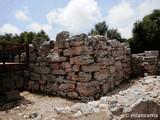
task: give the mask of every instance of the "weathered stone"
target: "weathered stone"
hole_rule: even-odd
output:
[[[36,53],[31,53],[29,56],[30,59],[28,60],[31,62],[36,62],[37,58],[37,57]]]
[[[42,45],[44,40],[40,37],[37,38],[33,40],[32,39],[33,48],[37,50],[39,50],[40,46]]]
[[[70,45],[74,47],[75,46],[79,46],[83,44],[85,40],[86,41],[88,38],[86,34],[80,34],[78,35],[72,36],[70,39],[71,43],[70,41]]]
[[[54,75],[49,75],[51,74],[47,75],[42,74],[41,78],[42,76],[42,80],[47,81],[55,81],[56,76]]]
[[[59,33],[58,33],[56,37],[56,41],[62,41],[68,38],[69,38],[69,32],[67,31],[63,31]]]
[[[37,74],[33,72],[31,72],[30,79],[33,80],[40,80],[41,78],[40,79],[40,74]]]
[[[73,98],[77,98],[78,97],[78,93],[76,92],[69,92],[67,93],[68,97]]]
[[[39,73],[44,74],[42,73],[47,74],[51,71],[50,70],[49,67],[43,67],[35,66],[34,71],[35,73]]]
[[[52,69],[51,74],[56,75],[66,75],[66,71],[64,70],[58,69],[60,70],[53,70]]]
[[[75,72],[79,72],[80,70],[80,66],[76,65],[75,65],[72,67],[72,71]]]
[[[63,54],[65,56],[73,56],[73,50],[69,48],[70,49],[64,49]]]
[[[95,82],[89,82],[87,83],[85,85],[85,83],[82,85],[78,85],[77,88],[76,88],[79,93],[84,95],[87,96],[91,96],[96,93],[99,92],[100,88],[99,85],[95,84]]]
[[[50,62],[48,63],[59,62],[65,62],[67,59],[67,57],[60,57],[58,53],[53,53],[55,52],[51,53],[46,57],[46,61]]]
[[[86,66],[82,66],[81,69],[85,72],[94,72],[99,70],[100,69],[99,65],[84,65]]]
[[[79,111],[74,114],[73,113],[73,118],[77,118],[82,115],[83,115],[81,111],[79,109]]]
[[[50,49],[50,53],[55,53],[62,54],[63,53],[63,49],[59,49],[58,47],[58,49],[54,48],[55,49]]]
[[[159,55],[159,51],[146,51],[143,53],[147,56],[158,56]]]
[[[107,66],[113,64],[111,60],[106,57],[98,57],[97,62],[100,64],[98,65]]]
[[[65,69],[66,73],[72,72],[72,68],[67,68]]]
[[[33,81],[29,81],[28,86],[28,90],[34,91],[38,91],[39,89],[39,84],[38,83]]]
[[[72,55],[82,55],[85,54],[83,55],[87,54],[85,55],[89,54],[87,55],[93,54],[93,49],[90,45],[89,47],[85,46],[75,46],[77,47],[72,47],[72,52],[73,50]]]
[[[108,41],[108,38],[106,36],[96,35],[94,36],[93,36],[96,40],[101,41]]]
[[[122,63],[120,61],[116,61],[115,64],[116,71],[117,70],[122,70]]]
[[[115,72],[116,70],[114,66],[110,66],[110,72],[111,74]]]
[[[99,80],[107,79],[109,75],[109,73],[107,69],[103,69],[99,71],[94,73],[94,79]]]
[[[50,41],[50,48],[54,48],[55,46],[55,41],[51,40]]]
[[[40,46],[40,50],[45,51],[49,51],[50,47],[50,42],[45,42]]]
[[[39,83],[40,85],[44,85],[48,82],[45,80],[40,80]]]
[[[51,82],[47,82],[47,87],[48,91],[53,91],[57,92],[58,90],[58,84],[56,83]]]
[[[68,83],[68,81],[64,76],[60,76],[59,74],[59,76],[55,78],[55,81],[61,84],[64,83]]]
[[[85,82],[91,80],[92,76],[91,73],[79,72],[78,79],[78,81]]]
[[[39,50],[38,53],[38,55],[44,58],[48,56],[49,51],[45,51]]]
[[[92,102],[88,102],[88,105],[92,107],[98,107],[101,102],[99,101],[90,101]]]
[[[83,55],[79,56],[70,58],[70,64],[83,65],[89,64],[94,62],[94,59],[89,55]]]
[[[45,59],[43,57],[37,57],[37,62],[41,62]]]
[[[105,83],[102,87],[103,91],[104,94],[108,93],[110,89],[110,87],[109,83]]]
[[[54,63],[50,64],[50,69],[51,69],[55,70],[60,69],[60,64],[58,63]]]
[[[63,91],[73,91],[75,89],[75,85],[73,84],[60,84],[60,86],[58,88]]]
[[[111,40],[109,41],[111,46],[113,47],[117,47],[121,46],[121,43],[118,41],[114,39],[115,40]]]
[[[76,104],[72,107],[71,107],[70,111],[74,113],[78,111],[78,110],[82,111],[82,113],[86,115],[90,113],[90,109],[89,108],[86,104],[82,103],[78,103]]]
[[[68,62],[64,62],[60,65],[65,69],[66,68],[71,68],[71,64]]]
[[[30,76],[30,71],[26,70],[24,70],[24,76],[25,78],[29,78]]]

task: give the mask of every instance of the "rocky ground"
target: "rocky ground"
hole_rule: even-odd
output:
[[[1,103],[0,112],[0,120],[26,120],[30,119],[37,120],[90,120],[130,120],[134,119],[141,120],[160,120],[160,76],[146,76],[148,77],[138,79],[134,79],[129,81],[124,82],[118,87],[111,92],[106,96],[97,101],[93,101],[85,103],[81,103],[80,101],[75,101],[61,98],[52,96],[48,96],[40,94],[35,94],[27,92],[22,92],[21,95],[23,97],[22,100],[12,102],[4,104]],[[143,114],[144,116],[139,117],[138,114]],[[148,114],[153,116],[146,116]],[[131,116],[132,114],[137,116]]]

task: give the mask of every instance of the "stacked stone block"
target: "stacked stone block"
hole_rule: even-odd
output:
[[[159,52],[157,51],[145,51],[144,53],[134,54],[132,56],[132,67],[133,75],[136,76],[152,75],[155,75],[157,70],[158,60]]]
[[[34,91],[41,91],[49,93],[54,95],[61,96],[83,100],[92,100],[97,99],[106,94],[116,86],[120,84],[124,79],[129,79],[131,72],[130,62],[131,56],[130,49],[123,44],[116,40],[109,40],[104,36],[88,36],[85,34],[81,34],[69,37],[69,32],[64,31],[58,34],[57,33],[56,41],[43,42],[40,38],[33,40],[33,44],[30,49],[30,79],[28,85],[28,89]]]

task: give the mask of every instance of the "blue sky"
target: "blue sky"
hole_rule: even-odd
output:
[[[87,33],[93,28],[95,24],[102,21],[106,21],[106,24],[111,28],[116,28],[121,33],[122,37],[126,38],[130,38],[132,34],[132,30],[134,22],[142,19],[146,15],[151,13],[155,9],[160,9],[160,0],[0,0],[0,34],[9,33],[18,34],[25,31],[29,31],[38,32],[43,29],[49,36],[53,40],[58,32],[65,30],[70,31],[71,34],[83,33]]]

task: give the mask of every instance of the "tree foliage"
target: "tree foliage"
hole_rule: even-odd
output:
[[[100,22],[96,24],[95,23],[94,29],[91,30],[89,34],[90,35],[105,35],[108,29],[108,27],[105,22],[105,21],[101,22]]]
[[[133,37],[129,40],[132,52],[132,53],[136,53],[143,52],[146,50],[159,50],[160,52],[160,10],[154,10],[152,13],[146,16],[141,20],[143,21],[138,21],[134,23],[134,27],[132,31],[133,35]]]
[[[117,40],[122,42],[120,33],[118,33],[117,29],[109,29],[107,32],[107,36],[111,39],[117,39]]]
[[[38,37],[43,37],[41,38],[45,41],[48,41],[50,39],[46,33],[42,30],[41,31],[37,33],[31,32],[23,32],[19,35],[15,34],[15,35],[9,33],[3,34],[5,35],[0,35],[0,42],[4,42],[19,43],[25,43],[29,44],[32,43],[32,40]]]
[[[108,29],[108,26],[107,26],[105,21],[101,22],[100,22],[96,24],[95,23],[94,29],[91,29],[90,33],[89,31],[89,35],[107,35],[107,37],[109,37],[111,39],[116,39],[122,42],[124,39],[121,38],[121,34],[119,33],[117,29]]]

